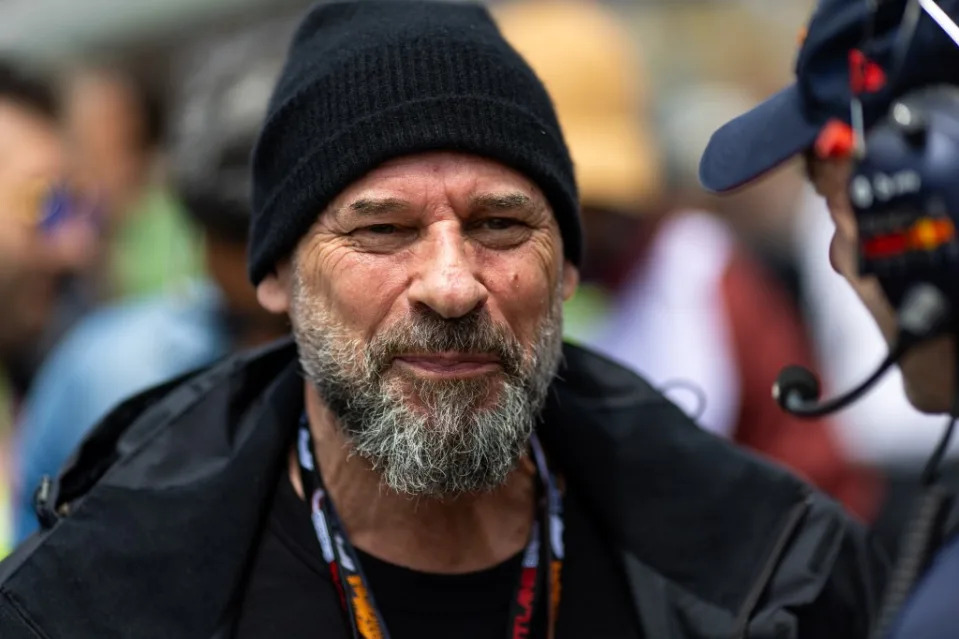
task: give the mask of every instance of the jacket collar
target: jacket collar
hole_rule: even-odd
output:
[[[577,487],[599,525],[620,550],[628,574],[653,573],[713,607],[735,613],[742,608],[774,551],[797,506],[803,504],[809,489],[792,475],[703,430],[641,378],[588,351],[567,346],[565,368],[556,384],[543,416],[541,431],[544,444],[571,485]]]
[[[567,346],[566,367],[555,384],[540,427],[543,442],[572,487],[576,487],[601,530],[615,544],[648,636],[674,636],[670,611],[679,601],[714,632],[743,623],[740,618],[755,601],[769,568],[805,510],[809,489],[792,475],[703,430],[641,378],[588,351]]]

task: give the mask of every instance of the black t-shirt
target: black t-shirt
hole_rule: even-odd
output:
[[[259,639],[273,636],[288,639],[350,639],[351,632],[312,526],[308,505],[296,495],[287,477],[284,473],[275,494],[268,522],[257,550],[240,612],[236,639]],[[501,639],[507,636],[511,604],[521,568],[522,553],[489,570],[461,575],[438,575],[414,571],[379,560],[357,549],[361,564],[392,639],[421,638]],[[532,637],[539,637],[545,621],[545,605],[538,605],[534,616]]]

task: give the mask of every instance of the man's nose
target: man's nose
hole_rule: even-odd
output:
[[[409,298],[412,305],[423,304],[447,320],[464,316],[486,303],[488,291],[483,283],[476,278],[475,265],[468,254],[470,250],[458,225],[451,224],[443,228],[435,229],[423,240],[424,244],[417,257],[416,275],[409,289]]]

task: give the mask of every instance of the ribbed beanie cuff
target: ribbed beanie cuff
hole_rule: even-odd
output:
[[[328,203],[350,184],[391,158],[434,150],[460,151],[492,159],[523,173],[541,188],[552,207],[561,231],[566,258],[579,265],[582,241],[572,164],[549,97],[532,71],[501,37],[487,11],[478,6],[425,2],[361,2],[319,5],[310,12],[296,34],[253,156],[253,214],[250,244],[250,276],[255,285],[273,270],[276,262],[289,255]]]

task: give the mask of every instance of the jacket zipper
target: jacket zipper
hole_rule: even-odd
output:
[[[801,502],[796,504],[787,514],[785,524],[772,549],[756,581],[748,594],[737,618],[735,631],[732,635],[734,639],[747,639],[747,634],[749,621],[760,599],[775,571],[776,567],[792,536],[811,505],[812,495],[806,492]]]

